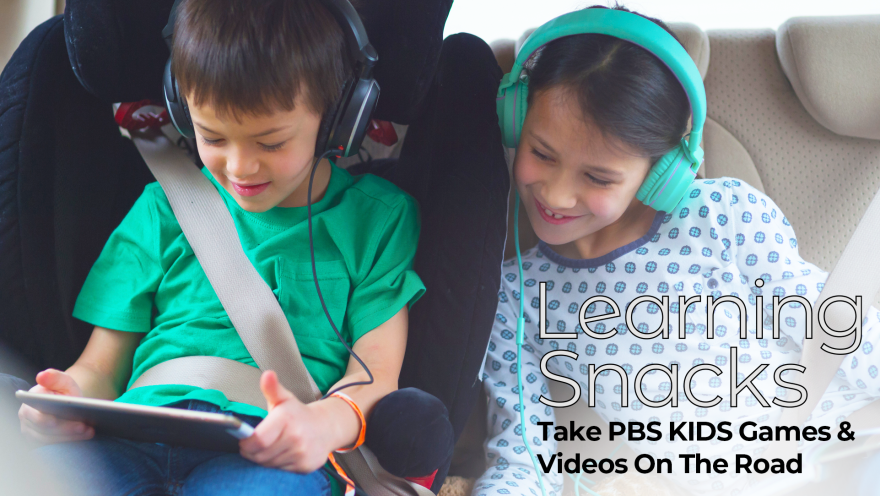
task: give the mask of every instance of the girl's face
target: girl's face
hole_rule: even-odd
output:
[[[618,140],[605,136],[594,126],[584,122],[575,97],[562,87],[553,87],[534,95],[525,119],[514,163],[514,178],[528,217],[538,237],[549,245],[555,245],[560,254],[573,258],[592,258],[600,256],[641,237],[648,231],[656,213],[635,198],[636,193],[650,170],[650,160],[635,153]]]

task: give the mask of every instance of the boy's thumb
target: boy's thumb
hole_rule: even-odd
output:
[[[36,379],[39,385],[55,393],[66,395],[81,396],[81,390],[71,376],[58,370],[52,369],[47,369],[37,374]]]
[[[266,399],[270,410],[281,403],[296,397],[282,385],[274,371],[267,371],[262,374],[260,382],[261,391]]]

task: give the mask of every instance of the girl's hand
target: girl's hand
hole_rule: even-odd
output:
[[[43,413],[28,405],[23,404],[19,411],[21,431],[26,437],[38,442],[48,444],[62,442],[86,440],[94,437],[94,429],[82,422],[61,419],[49,414]],[[30,392],[75,396],[82,396],[81,389],[74,379],[67,373],[53,369],[47,369],[37,374],[36,379],[38,384],[29,390]]]
[[[289,391],[282,386],[274,372],[268,371],[261,376],[261,389],[268,402],[269,415],[256,427],[253,435],[240,441],[240,452],[243,457],[263,466],[301,473],[310,473],[321,468],[327,460],[328,454],[336,448],[330,434],[333,430],[333,419],[321,414],[317,402],[307,405],[302,403]]]

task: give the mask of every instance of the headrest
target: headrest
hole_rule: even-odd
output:
[[[695,25],[690,23],[667,23],[668,27],[674,32],[696,65],[702,78],[705,79],[709,64],[710,54],[710,48],[708,36],[704,31]]]
[[[704,79],[708,68],[710,53],[708,35],[694,24],[686,23],[669,23],[667,24],[679,39],[687,52],[695,63],[701,75]],[[532,28],[525,31],[516,42],[515,49],[515,53],[518,54],[525,40],[534,32],[536,28]]]
[[[123,2],[115,0],[66,0],[64,27],[68,55],[76,77],[88,91],[106,103],[134,101],[145,99],[163,100],[162,76],[169,52],[160,34],[166,23],[174,0]],[[416,117],[434,76],[442,42],[442,32],[452,2],[448,1],[405,2],[384,0],[356,3],[371,42],[381,57],[373,73],[386,97],[380,99],[374,117],[406,124]]]
[[[75,75],[85,89],[106,103],[136,101],[148,98],[159,100],[163,98],[162,74],[169,52],[161,37],[161,30],[167,22],[173,0],[158,0],[146,2],[118,2],[110,0],[67,0],[64,17],[64,29],[68,55]]]
[[[798,98],[808,112],[819,124],[839,135],[880,140],[880,48],[880,15],[831,17],[799,17],[788,20],[779,28],[776,38],[777,53],[782,67]]]

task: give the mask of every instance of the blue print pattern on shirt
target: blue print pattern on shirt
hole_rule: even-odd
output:
[[[678,454],[695,452],[712,459],[742,453],[757,456],[767,445],[759,441],[744,441],[735,434],[740,423],[748,421],[775,426],[782,408],[763,408],[747,388],[738,397],[738,406],[732,408],[728,391],[731,347],[737,347],[737,375],[740,382],[762,363],[770,365],[753,382],[765,399],[796,400],[798,392],[777,387],[772,374],[782,364],[799,362],[805,331],[804,309],[799,303],[787,303],[779,313],[780,339],[772,339],[773,296],[801,295],[813,303],[820,294],[828,274],[800,257],[793,228],[773,200],[739,179],[697,180],[675,210],[665,214],[658,230],[613,259],[569,260],[542,245],[523,254],[525,286],[525,340],[522,360],[527,432],[534,452],[547,458],[558,452],[555,440],[542,441],[539,422],[554,421],[554,410],[538,401],[542,395],[549,397],[548,380],[539,370],[541,356],[554,349],[569,349],[580,355],[577,361],[557,356],[548,362],[549,371],[580,382],[583,402],[589,400],[588,365],[617,364],[627,370],[629,407],[622,407],[619,375],[603,372],[596,380],[595,410],[604,421],[660,421],[664,439],[629,443],[635,451],[673,460],[672,481],[692,494],[730,495],[740,493],[745,477],[730,469],[727,474],[685,474]],[[541,495],[532,463],[522,441],[516,373],[516,322],[519,309],[519,281],[515,260],[505,261],[497,314],[486,357],[483,383],[489,397],[488,436],[485,451],[488,469],[477,482],[473,495]],[[846,358],[807,425],[834,425],[880,395],[876,354],[880,332],[878,311],[871,307],[864,322],[861,348]],[[636,372],[650,363],[679,364],[679,407],[649,408],[638,400],[632,388]],[[624,316],[629,302],[642,295],[669,296],[670,338],[639,339],[627,331]],[[678,297],[699,295],[738,296],[746,306],[748,339],[740,339],[739,309],[731,302],[715,307],[713,337],[708,339],[706,303],[689,305],[685,315],[686,339],[678,339],[679,318]],[[732,421],[732,441],[668,441],[669,421]],[[591,324],[597,333],[619,330],[610,340],[595,340],[583,333],[577,316],[582,303],[596,294],[613,298],[622,316]],[[694,375],[692,389],[699,399],[723,398],[715,408],[700,408],[687,401],[681,382],[688,369],[701,363],[713,363],[725,371],[720,377],[706,371]],[[538,326],[539,282],[546,282],[547,332],[578,332],[578,339],[539,339]],[[653,370],[646,375],[642,385],[646,397],[655,401],[666,399],[672,387],[667,375]],[[643,302],[635,309],[633,321],[644,334],[658,328],[662,317],[658,305]],[[564,478],[554,470],[543,477],[548,494],[561,495]],[[756,295],[763,296],[763,340],[755,336]],[[611,312],[594,304],[586,308],[587,316]],[[800,384],[801,374],[785,373],[784,379]],[[765,280],[762,289],[754,286],[756,278]]]

